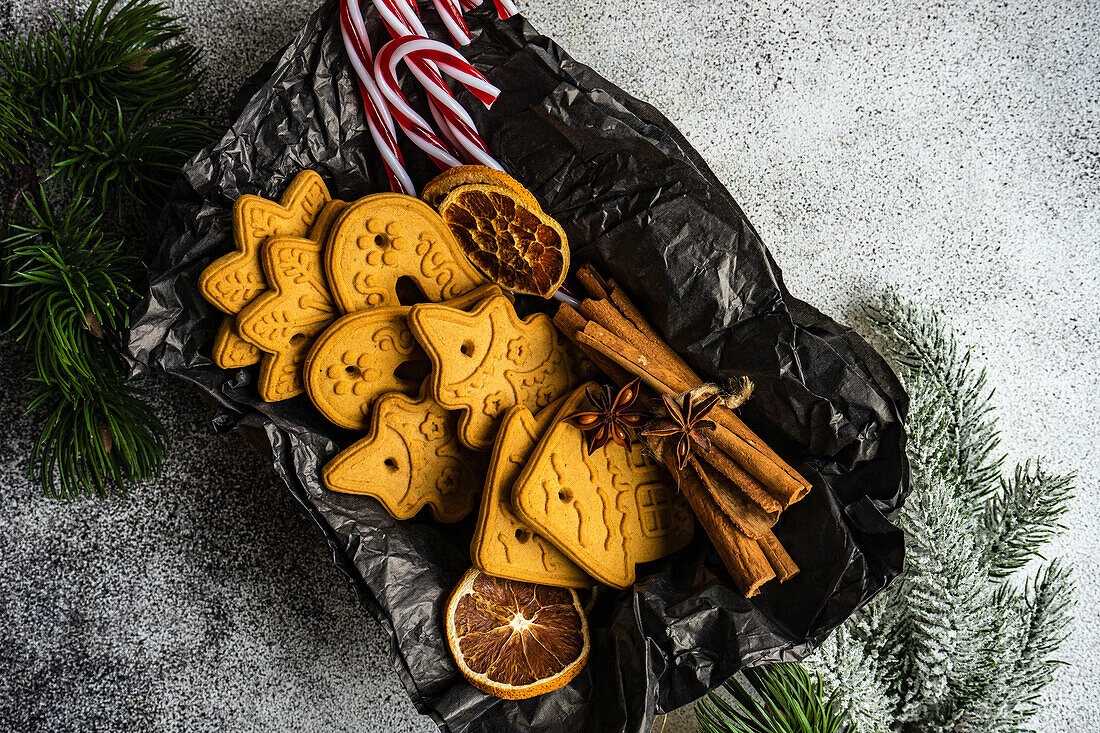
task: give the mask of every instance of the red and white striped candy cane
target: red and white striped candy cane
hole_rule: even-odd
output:
[[[440,167],[447,167],[447,154],[457,160],[462,148],[447,122],[445,116],[434,99],[429,97],[429,108],[433,118],[446,141],[444,145],[429,127],[417,125],[408,119],[398,121],[402,128],[419,147],[427,152]],[[415,0],[371,0],[393,39],[409,36],[427,37],[427,31],[420,19],[415,4]],[[418,60],[410,60],[410,66],[416,65],[421,71],[442,84],[442,77],[437,67],[429,62]]]
[[[369,68],[372,64],[371,50],[357,0],[341,0],[341,34],[346,53],[357,77],[357,83],[363,103],[369,131],[382,158],[391,189],[415,196],[416,190],[405,168],[401,153],[396,140],[396,134],[389,110]]]
[[[513,15],[518,14],[518,9],[511,0],[494,0],[494,4],[501,19],[507,19]],[[471,10],[477,8],[482,4],[483,0],[460,0],[460,4],[464,10]]]
[[[465,46],[472,40],[462,14],[462,10],[454,0],[433,0],[436,10],[447,29],[456,46]]]
[[[519,12],[512,0],[493,0],[494,4],[501,19],[508,19]]]
[[[455,99],[441,77],[426,72],[422,64],[414,63],[417,59],[430,61],[464,86],[488,107],[499,97],[499,89],[493,85],[471,65],[454,49],[442,43],[421,37],[410,36],[392,40],[381,49],[375,61],[375,80],[390,105],[394,118],[403,129],[414,128],[419,134],[428,124],[407,104],[396,78],[396,66],[408,57],[410,70],[424,86],[431,100],[436,104],[452,135],[469,158],[489,167],[501,169],[500,165],[492,156],[476,131],[476,127],[470,115]]]

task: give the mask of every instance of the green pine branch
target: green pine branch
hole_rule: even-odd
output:
[[[113,232],[148,232],[147,220],[160,209],[179,168],[210,136],[208,123],[186,112],[186,100],[196,86],[197,49],[181,41],[182,29],[160,3],[143,0],[94,0],[85,12],[60,19],[54,29],[0,42],[0,188],[7,192],[0,228],[0,328],[31,354],[29,374],[30,410],[41,419],[42,432],[31,454],[31,471],[47,494],[64,499],[104,494],[156,475],[167,443],[166,433],[136,386],[128,381],[121,348],[145,265],[132,253],[147,251],[148,243]]]
[[[72,13],[67,19],[58,18],[58,27],[41,33],[33,33],[0,45],[0,70],[7,78],[13,99],[39,119],[57,121],[65,103],[77,100],[109,111],[120,105],[127,113],[148,105],[160,109],[179,109],[198,84],[194,70],[199,64],[199,51],[191,45],[179,42],[184,30],[166,11],[165,5],[144,0],[130,0],[122,5],[116,0],[94,0],[83,14]]]
[[[119,215],[138,216],[141,207],[154,212],[162,206],[181,165],[209,136],[209,126],[200,120],[178,115],[165,117],[166,109],[144,106],[127,117],[120,104],[111,110],[85,106],[70,109],[67,104],[61,109],[59,122],[47,121],[50,141],[52,175],[61,176],[76,196],[100,196],[99,206],[104,210],[112,210]]]
[[[12,97],[12,91],[8,84],[0,84],[0,177],[11,175],[17,166],[26,164],[26,149],[23,143],[29,132],[29,126],[24,112]]]
[[[745,685],[734,676],[722,686],[734,703],[729,702],[717,693],[712,693],[695,708],[700,733],[850,733],[851,728],[836,710],[833,697],[826,697],[820,676],[812,678],[801,665],[780,663],[744,670]]]

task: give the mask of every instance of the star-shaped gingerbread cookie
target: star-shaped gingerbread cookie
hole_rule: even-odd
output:
[[[316,335],[339,316],[326,283],[323,266],[323,257],[328,231],[319,231],[322,222],[332,222],[348,204],[334,199],[328,203],[307,238],[276,235],[268,238],[261,247],[261,258],[269,289],[262,293],[237,316],[236,325],[241,336],[264,352],[257,388],[263,400],[273,402],[293,397],[304,392],[301,367]]]
[[[234,203],[233,214],[234,251],[217,259],[202,272],[199,279],[200,291],[207,300],[224,312],[231,315],[238,313],[267,287],[260,262],[260,246],[267,237],[274,235],[305,236],[323,207],[330,199],[328,189],[318,173],[305,169],[296,176],[278,203],[253,195],[243,195]]]

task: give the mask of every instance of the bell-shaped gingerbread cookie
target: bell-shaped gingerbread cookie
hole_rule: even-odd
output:
[[[485,456],[471,451],[460,444],[456,434],[456,414],[447,412],[426,394],[416,399],[399,394],[390,394],[378,400],[374,410],[369,434],[333,458],[323,469],[322,475],[325,486],[334,491],[371,496],[379,500],[393,517],[400,520],[410,519],[426,505],[435,519],[441,522],[455,522],[467,516],[477,505],[485,469]]]

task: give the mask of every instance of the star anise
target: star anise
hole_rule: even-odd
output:
[[[705,418],[719,401],[719,395],[713,394],[694,402],[689,393],[683,397],[682,405],[678,404],[675,399],[667,395],[661,395],[670,418],[660,420],[656,425],[641,432],[643,436],[673,437],[677,439],[675,451],[677,467],[681,471],[686,467],[694,446],[708,452],[712,449],[710,440],[702,431],[706,429],[715,429],[715,422]]]
[[[580,429],[583,433],[586,440],[589,455],[612,441],[629,450],[632,441],[628,430],[637,428],[647,420],[647,414],[631,409],[639,394],[640,380],[636,379],[623,387],[616,395],[612,397],[612,388],[605,385],[603,393],[594,390],[590,387],[586,389],[588,399],[594,407],[594,411],[578,412],[563,418],[563,421]]]

